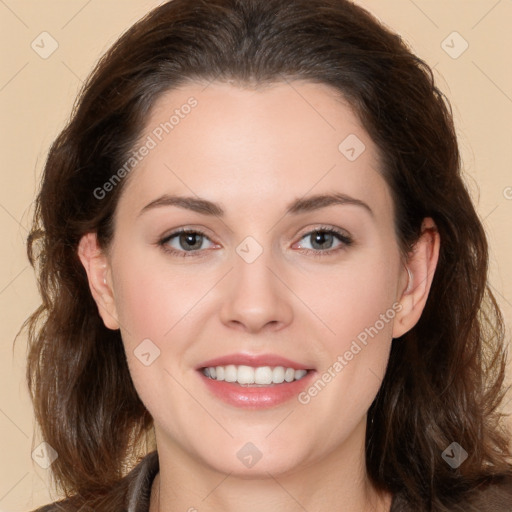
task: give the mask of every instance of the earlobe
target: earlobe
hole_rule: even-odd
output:
[[[395,318],[393,329],[393,337],[398,338],[414,327],[420,318],[428,298],[439,256],[440,236],[434,221],[430,218],[425,218],[422,225],[421,234],[412,251],[404,268],[408,275],[408,283],[398,300],[403,307]]]
[[[93,297],[97,305],[99,313],[106,327],[110,329],[115,330],[119,328],[119,323],[117,319],[117,313],[114,294],[110,277],[110,267],[107,256],[99,246],[96,233],[88,233],[82,236],[78,245],[77,253],[87,274],[90,289]]]

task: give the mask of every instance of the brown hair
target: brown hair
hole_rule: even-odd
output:
[[[231,80],[247,86],[298,79],[330,85],[343,94],[382,153],[382,172],[393,194],[397,240],[405,258],[419,237],[422,219],[433,217],[441,237],[440,256],[427,304],[417,326],[393,342],[387,373],[368,414],[366,452],[368,474],[376,486],[394,493],[403,510],[448,510],[451,503],[462,503],[478,485],[512,472],[507,436],[498,409],[504,394],[505,351],[503,318],[487,282],[488,247],[484,231],[461,176],[459,154],[449,103],[435,85],[430,68],[407,48],[400,37],[387,29],[363,9],[345,0],[175,0],[161,5],[129,29],[102,58],[83,87],[70,121],[49,150],[28,243],[28,257],[37,271],[42,304],[25,323],[29,328],[28,378],[37,419],[44,438],[60,455],[51,467],[58,483],[68,495],[101,496],[120,478],[144,436],[151,430],[152,420],[134,389],[125,359],[120,332],[107,329],[100,318],[77,253],[77,243],[86,232],[96,232],[105,249],[113,236],[112,219],[125,179],[99,200],[94,193],[120,169],[135,145],[152,106],[162,93],[192,80]],[[443,460],[441,453],[455,440],[468,452],[468,459],[455,471]]]

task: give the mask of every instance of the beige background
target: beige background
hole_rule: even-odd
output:
[[[161,3],[155,0],[0,0],[0,40],[2,57],[0,71],[1,146],[2,152],[0,175],[0,227],[2,234],[0,256],[0,426],[0,511],[26,511],[54,499],[47,489],[48,471],[32,462],[31,451],[42,440],[33,438],[34,423],[24,379],[25,339],[21,337],[13,350],[13,340],[22,322],[38,305],[38,296],[33,272],[25,256],[25,241],[38,181],[48,147],[63,126],[79,87],[98,58],[122,32],[151,8]],[[512,46],[512,0],[358,0],[385,23],[403,35],[417,53],[434,67],[439,85],[452,101],[469,185],[489,236],[491,248],[491,282],[504,312],[509,331],[512,323],[512,238],[510,229],[512,217],[512,142],[511,138],[512,96],[510,53]],[[48,36],[39,36],[46,31],[57,41],[58,49],[45,60],[30,47],[34,39],[42,48],[41,38],[45,37],[45,49],[51,48]],[[457,58],[452,58],[464,48],[466,41],[469,47]],[[461,36],[451,35],[456,30]]]

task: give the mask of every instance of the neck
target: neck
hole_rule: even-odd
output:
[[[242,477],[235,474],[218,472],[180,449],[178,445],[169,444],[157,439],[160,467],[159,473],[153,482],[150,507],[150,512],[167,512],[177,510],[190,512],[239,511],[242,507],[245,512],[260,512],[265,509],[281,512],[294,512],[306,510],[346,512],[389,512],[392,498],[389,493],[380,493],[371,485],[366,472],[364,452],[364,442],[365,424],[354,433],[355,439],[347,440],[346,444],[327,456],[281,473],[275,475],[270,471],[253,478]]]

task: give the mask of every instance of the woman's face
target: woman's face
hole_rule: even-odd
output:
[[[328,86],[298,81],[278,84],[258,90],[242,89],[230,84],[187,84],[164,95],[155,106],[135,154],[139,163],[131,170],[116,211],[114,239],[108,257],[107,278],[114,297],[110,312],[120,327],[132,378],[139,394],[154,419],[159,447],[217,470],[239,474],[275,474],[307,467],[339,457],[357,457],[363,448],[366,415],[384,376],[392,339],[397,333],[396,317],[405,282],[394,227],[392,198],[380,171],[377,148],[349,107]],[[203,367],[216,367],[215,376],[229,380],[217,381],[204,375]],[[235,378],[245,383],[256,377],[260,385],[231,382]],[[175,234],[185,228],[189,234]]]

